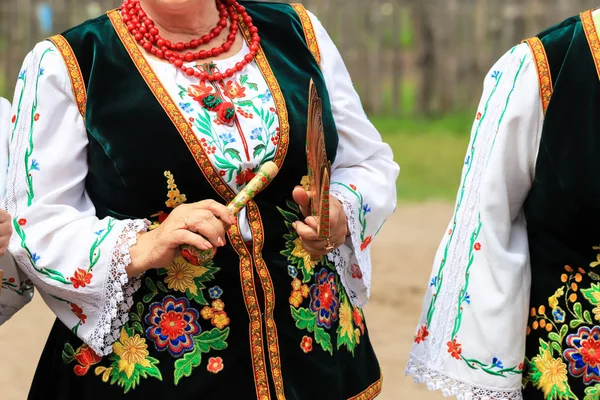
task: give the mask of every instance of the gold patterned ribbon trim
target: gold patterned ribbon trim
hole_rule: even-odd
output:
[[[315,59],[320,66],[321,63],[321,56],[319,47],[314,28],[311,20],[304,6],[296,3],[291,5],[299,16],[304,32],[307,45],[310,51]]]
[[[56,35],[47,39],[52,42],[58,50],[65,63],[69,76],[73,92],[80,114],[85,120],[87,97],[86,87],[80,67],[76,57],[68,41],[61,35]]]
[[[524,41],[528,44],[533,54],[538,76],[540,92],[540,96],[542,103],[543,114],[545,115],[550,102],[553,91],[553,87],[550,69],[546,52],[544,47],[540,39],[535,36]]]

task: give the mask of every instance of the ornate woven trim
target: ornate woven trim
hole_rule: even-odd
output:
[[[550,69],[546,52],[544,47],[540,39],[536,37],[532,37],[523,41],[528,44],[533,54],[536,66],[540,90],[540,95],[544,115],[545,115],[553,92],[553,87]]]
[[[320,66],[321,63],[321,56],[319,47],[314,28],[311,20],[304,6],[300,4],[295,3],[291,5],[299,16],[304,32],[307,46],[315,59]]]

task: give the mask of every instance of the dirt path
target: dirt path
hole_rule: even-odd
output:
[[[422,385],[417,386],[408,378],[404,378],[404,369],[421,306],[423,293],[428,281],[433,255],[451,214],[450,204],[429,203],[421,205],[403,205],[386,225],[375,243],[374,256],[375,271],[373,279],[372,300],[366,311],[369,329],[384,372],[385,380],[383,393],[379,398],[383,400],[433,400],[442,398],[439,393],[431,393]],[[26,397],[37,362],[54,319],[38,295],[33,303],[0,328],[0,391],[2,400],[22,400]]]

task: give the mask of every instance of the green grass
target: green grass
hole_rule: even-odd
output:
[[[392,147],[396,161],[401,167],[400,177],[397,183],[399,201],[407,202],[417,202],[429,200],[443,200],[454,201],[459,184],[472,122],[472,117],[459,115],[433,120],[429,120],[414,118],[373,118],[373,122],[382,135],[384,141]]]

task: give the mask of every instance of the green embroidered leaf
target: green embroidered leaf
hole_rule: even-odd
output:
[[[240,156],[240,152],[238,150],[231,148],[230,148],[225,151],[225,154],[229,155],[231,158],[241,162],[242,160]]]
[[[300,214],[300,210],[298,205],[294,202],[290,200],[286,200],[286,203],[287,207],[297,214]]]
[[[228,347],[226,340],[229,334],[230,330],[228,327],[223,330],[215,328],[210,331],[206,331],[201,334],[194,339],[197,347],[204,353],[208,353],[211,349],[218,350],[222,350]]]
[[[202,289],[206,288],[201,284],[203,283],[197,283],[197,286],[200,285],[198,288],[196,296],[189,292],[189,290],[185,292],[190,294],[188,296],[189,300],[193,300],[198,304],[207,306],[209,304],[205,297]]]
[[[560,343],[562,342],[561,337],[555,332],[551,332],[550,334],[549,332],[548,338],[553,341]]]
[[[333,349],[331,341],[331,336],[324,329],[320,327],[316,327],[315,332],[315,341],[322,346],[323,350],[330,353],[332,356],[333,354]]]
[[[588,289],[582,289],[581,292],[584,296],[592,305],[596,306],[600,304],[600,284],[592,284],[590,288]]]
[[[576,328],[580,325],[584,323],[584,321],[580,319],[574,319],[570,321],[569,326],[572,328]]]
[[[145,303],[150,303],[157,294],[158,293],[149,293],[145,295],[142,300]]]
[[[297,329],[306,330],[309,332],[314,332],[316,325],[316,314],[305,308],[301,308],[297,309],[292,306],[290,306],[293,319],[295,320]]]
[[[565,337],[568,332],[568,328],[567,325],[563,325],[561,328],[560,333],[561,339],[561,343],[563,339],[564,340]]]
[[[248,78],[248,74],[245,74],[240,77],[240,86],[242,86],[247,82]]]
[[[146,277],[144,283],[145,281],[145,284],[148,289],[156,294],[158,293],[158,291],[156,286],[152,280],[148,277]]]
[[[168,293],[168,291],[167,289],[162,282],[158,281],[156,284],[159,290],[164,293]]]
[[[558,352],[560,354],[562,353],[562,349],[561,347],[558,343],[553,341],[551,344],[552,348]]]
[[[263,144],[259,144],[254,148],[253,157],[257,157],[261,154],[260,153],[266,150],[266,146]]]
[[[129,318],[130,321],[135,322],[139,322],[140,320],[140,316],[138,314],[134,313],[130,313]]]
[[[75,351],[70,343],[65,343],[64,348],[62,352],[62,359],[65,364],[70,364],[74,359]]]
[[[220,164],[218,165],[222,165],[224,167],[222,167],[223,169],[236,168],[235,166],[225,159],[222,158],[216,155],[214,155],[215,160]]]
[[[199,366],[201,362],[202,354],[198,347],[195,347],[191,353],[186,353],[182,358],[175,361],[174,384],[177,385],[182,378],[190,376],[194,368]]]
[[[258,91],[258,85],[255,83],[248,83],[248,87],[253,90]]]
[[[582,312],[582,307],[581,303],[578,302],[574,304],[573,309],[574,312],[578,319],[581,320],[583,319]]]
[[[298,216],[297,215],[284,210],[278,207],[277,207],[280,213],[284,216],[285,220],[291,222],[289,223],[293,223],[299,220]]]
[[[584,318],[584,319],[588,324],[592,324],[593,323],[591,317],[590,312],[587,310],[585,310],[583,314]]]
[[[584,400],[598,400],[600,397],[600,385],[594,385],[596,386],[586,388],[585,391],[585,395]]]
[[[268,118],[267,124],[267,129],[270,129],[273,124],[275,120],[275,114],[271,114]]]
[[[236,103],[236,105],[237,105],[241,107],[246,107],[251,106],[253,105],[252,101],[248,100],[244,100]]]
[[[151,357],[147,357],[147,359],[150,363],[152,367],[146,368],[147,367],[142,367],[136,366],[142,371],[139,373],[143,374],[144,379],[148,376],[153,377],[161,381],[162,381],[162,375],[160,371],[156,365],[160,362],[156,359]]]
[[[144,306],[143,304],[138,302],[136,306],[137,312],[138,313],[140,317],[144,314]]]
[[[66,279],[61,272],[52,269],[46,268],[44,268],[43,271],[47,272],[47,273],[51,279],[58,281],[64,284],[70,284],[71,286],[72,282]]]
[[[132,326],[135,332],[136,331],[138,332],[142,335],[146,334],[145,333],[143,327],[140,322],[133,322]]]

